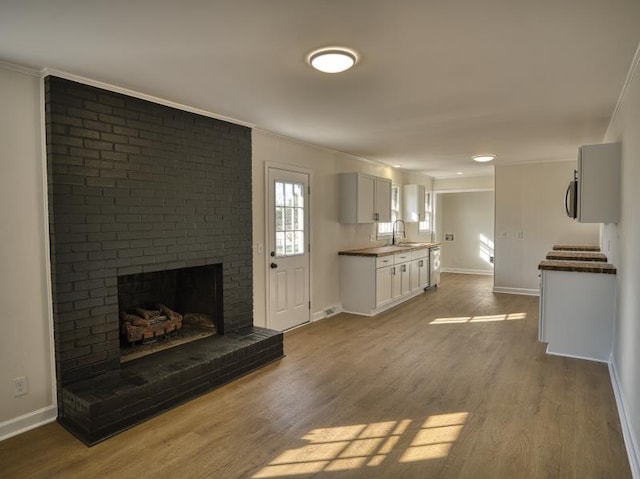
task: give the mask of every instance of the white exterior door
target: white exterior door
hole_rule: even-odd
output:
[[[283,331],[304,323],[310,320],[309,230],[308,197],[309,178],[308,174],[269,167],[267,172],[268,184],[268,254],[268,328]]]

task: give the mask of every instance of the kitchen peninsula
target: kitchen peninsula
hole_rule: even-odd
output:
[[[539,340],[547,343],[547,353],[564,356],[607,362],[612,351],[613,320],[615,295],[615,266],[606,262],[606,255],[599,252],[599,247],[587,247],[555,246],[553,251],[549,252],[544,260],[539,263],[540,277],[540,299]]]

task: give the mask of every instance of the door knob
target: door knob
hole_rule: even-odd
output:
[[[277,264],[272,262],[270,265],[271,268],[274,269],[278,267],[278,265]]]

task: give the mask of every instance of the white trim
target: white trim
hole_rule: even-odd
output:
[[[630,66],[624,83],[620,93],[615,107],[612,113],[610,121],[604,137],[607,138],[610,130],[615,118],[620,110],[624,101],[626,94],[634,78],[636,73],[640,70],[640,43],[637,48]]]
[[[493,291],[494,293],[513,294],[522,295],[537,296],[541,295],[539,289],[520,288],[500,287],[494,286]]]
[[[486,275],[493,276],[495,271],[469,269],[459,268],[441,268],[441,272],[444,273],[468,274],[477,275]]]
[[[507,161],[501,162],[495,167],[506,166],[513,166],[534,165],[548,163],[554,163],[572,161],[576,162],[575,158],[566,158],[562,159],[558,158],[556,159],[544,159],[536,160],[514,161]],[[577,149],[576,154],[577,156]]]
[[[20,65],[0,60],[0,68],[20,73],[29,75],[31,76],[40,77],[41,75],[40,71],[36,69],[27,67]]]
[[[320,320],[326,318],[334,316],[343,312],[342,303],[337,305],[331,306],[315,313],[314,312],[311,318],[311,322],[315,322]],[[326,313],[327,309],[332,309],[335,311],[331,314]]]
[[[126,88],[62,71],[45,67],[40,72],[42,77],[50,75],[91,86],[137,98],[176,109],[200,115],[251,128],[255,126],[254,124],[208,111],[182,104]]]
[[[40,409],[0,423],[0,442],[11,437],[18,435],[56,420],[57,416],[57,407],[54,405],[50,405]]]
[[[616,366],[612,355],[608,363],[610,376],[622,429],[623,436],[631,469],[633,479],[640,479],[640,450],[636,438],[638,437],[635,433],[630,418],[629,410],[626,406],[618,378]]]
[[[42,203],[43,209],[44,254],[44,258],[46,289],[47,298],[46,311],[48,321],[49,353],[51,385],[51,392],[53,400],[53,406],[57,408],[57,382],[54,329],[52,282],[51,266],[50,235],[48,195],[48,182],[47,163],[46,136],[45,99],[44,80],[40,79],[39,83],[40,119],[41,156],[42,178],[42,186],[41,190],[43,193]]]
[[[600,359],[596,358],[577,355],[562,353],[550,351],[550,345],[548,344],[545,352],[549,355],[561,357],[565,357],[577,359],[597,362],[604,363],[608,363],[608,361],[604,359]]]
[[[496,187],[473,187],[471,188],[458,188],[440,189],[436,189],[432,190],[434,194],[459,193],[482,192],[494,192]]]

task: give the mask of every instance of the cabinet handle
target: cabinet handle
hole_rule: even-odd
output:
[[[392,268],[391,269],[392,275],[395,275],[396,273],[396,268],[394,267]]]
[[[423,267],[424,266],[424,262],[425,261],[421,260],[419,262],[419,267]]]
[[[379,220],[379,213],[374,213],[374,220],[377,221]]]
[[[402,265],[401,270],[401,272],[406,272],[406,265]]]

